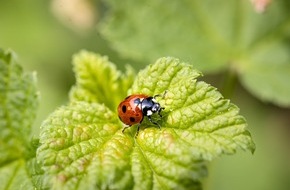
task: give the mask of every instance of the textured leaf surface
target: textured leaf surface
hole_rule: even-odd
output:
[[[135,140],[133,135],[125,135],[121,133],[122,126],[119,121],[117,115],[101,105],[94,103],[78,102],[61,108],[51,115],[43,125],[40,140],[41,145],[38,151],[37,157],[47,175],[46,181],[52,181],[55,189],[62,188],[69,189],[73,188],[88,189],[96,187],[103,189],[126,189],[130,188],[137,189],[141,187],[145,189],[155,189],[159,187],[169,188],[178,187],[185,187],[185,185],[194,185],[199,188],[199,183],[191,180],[200,178],[202,174],[199,172],[204,171],[202,162],[189,155],[181,155],[189,151],[177,146],[171,145],[172,141],[170,134],[162,133],[148,136],[145,140],[148,146],[143,143],[143,136]],[[186,184],[179,184],[181,180]],[[167,150],[170,145],[171,150]],[[158,147],[157,151],[154,147]]]
[[[0,49],[0,132],[0,182],[1,180],[0,189],[14,190],[15,189],[33,189],[34,185],[29,174],[26,163],[26,159],[31,156],[28,151],[31,147],[29,142],[30,136],[30,132],[35,116],[36,110],[38,103],[38,97],[36,89],[36,79],[35,74],[29,73],[24,73],[20,65],[16,62],[14,53],[10,51],[5,52]]]
[[[133,69],[128,65],[126,68],[126,73],[124,74],[117,70],[115,65],[110,62],[107,57],[99,55],[85,51],[83,51],[78,54],[74,56],[73,63],[76,76],[76,84],[71,91],[70,98],[71,101],[82,101],[104,103],[111,109],[115,109],[115,105],[119,103],[126,94],[127,90],[131,85],[135,76]]]
[[[35,117],[36,110],[38,101],[35,83],[36,83],[35,75],[31,73],[27,74],[23,72],[21,67],[15,62],[15,55],[11,52],[5,52],[0,49],[0,120],[0,165],[7,161],[12,160],[16,158],[21,157],[24,151],[28,146],[29,142],[29,137],[32,124]]]
[[[73,100],[69,104],[58,109],[41,125],[40,146],[37,151],[37,159],[45,173],[44,181],[52,185],[53,189],[163,189],[201,189],[200,181],[206,174],[206,162],[224,153],[233,154],[237,149],[254,150],[254,145],[249,133],[246,129],[246,123],[244,118],[238,114],[238,108],[223,98],[214,88],[207,84],[196,80],[201,74],[190,66],[172,58],[162,58],[139,73],[129,93],[144,93],[149,95],[160,94],[167,90],[165,97],[159,97],[158,100],[165,109],[160,120],[161,130],[151,124],[145,119],[141,126],[140,134],[135,138],[136,130],[134,126],[122,133],[123,124],[119,121],[116,111],[117,103],[112,111],[104,104],[100,104],[95,101],[79,101]]]
[[[130,92],[131,94],[138,93],[143,93],[152,95],[157,94],[161,94],[167,89],[165,100],[160,100],[161,104],[165,107],[162,125],[166,126],[162,130],[170,132],[177,141],[188,149],[196,157],[201,157],[202,159],[209,160],[223,153],[230,154],[235,152],[239,148],[254,151],[255,147],[252,141],[251,137],[246,129],[247,124],[245,120],[239,113],[239,108],[222,97],[222,96],[215,88],[204,82],[196,80],[201,74],[188,64],[180,63],[178,59],[170,58],[160,58],[157,62],[141,72],[139,74]],[[140,132],[140,136],[148,130],[152,133],[157,133],[152,131],[150,127]]]
[[[260,99],[274,103],[283,106],[290,106],[290,89],[287,84],[290,79],[290,56],[289,52],[290,22],[290,5],[288,0],[272,1],[266,12],[262,14],[256,12],[252,6],[250,1],[239,0],[235,1],[219,0],[213,1],[206,0],[202,1],[172,1],[160,0],[138,1],[127,0],[123,1],[117,1],[107,0],[109,9],[108,14],[101,26],[101,32],[111,43],[114,48],[124,56],[138,60],[147,60],[151,61],[163,56],[169,55],[190,61],[197,69],[208,72],[214,72],[226,68],[233,70],[238,74],[246,88]]]

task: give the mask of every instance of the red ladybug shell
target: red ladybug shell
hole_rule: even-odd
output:
[[[148,98],[148,96],[140,94],[138,95],[133,95],[129,96],[123,101],[119,104],[118,109],[118,114],[121,121],[125,124],[130,126],[139,123],[141,123],[144,117],[144,116],[141,109],[141,105],[134,102],[135,100],[139,98],[141,102],[144,98]]]

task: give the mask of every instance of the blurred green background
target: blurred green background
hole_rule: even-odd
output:
[[[74,77],[71,63],[72,55],[84,48],[104,55],[108,55],[110,60],[116,64],[119,69],[123,70],[125,64],[129,63],[137,70],[142,68],[148,63],[123,57],[110,47],[110,43],[99,34],[97,25],[105,12],[106,8],[100,1],[61,0],[39,1],[28,0],[26,1],[16,0],[1,1],[0,12],[0,47],[4,49],[12,49],[17,53],[19,61],[26,71],[36,71],[38,78],[38,86],[41,96],[40,105],[34,129],[34,135],[37,136],[41,122],[54,110],[67,102],[69,89],[74,83]],[[252,135],[257,147],[255,154],[240,152],[233,156],[223,156],[209,164],[209,176],[204,181],[204,189],[209,190],[273,190],[290,190],[290,109],[264,103],[259,100],[246,91],[242,85],[238,84],[231,98],[232,102],[240,107],[242,115],[246,117]],[[225,72],[207,74],[202,79],[219,88],[223,87],[223,80]]]

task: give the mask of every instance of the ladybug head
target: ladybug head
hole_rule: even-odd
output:
[[[160,104],[158,103],[154,103],[152,106],[151,111],[154,113],[160,110],[161,108]]]

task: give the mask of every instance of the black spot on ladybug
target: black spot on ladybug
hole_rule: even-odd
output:
[[[129,118],[131,122],[135,122],[135,118],[133,117],[131,117]]]
[[[126,113],[126,111],[127,109],[125,105],[123,105],[122,108],[122,112],[125,113]]]

